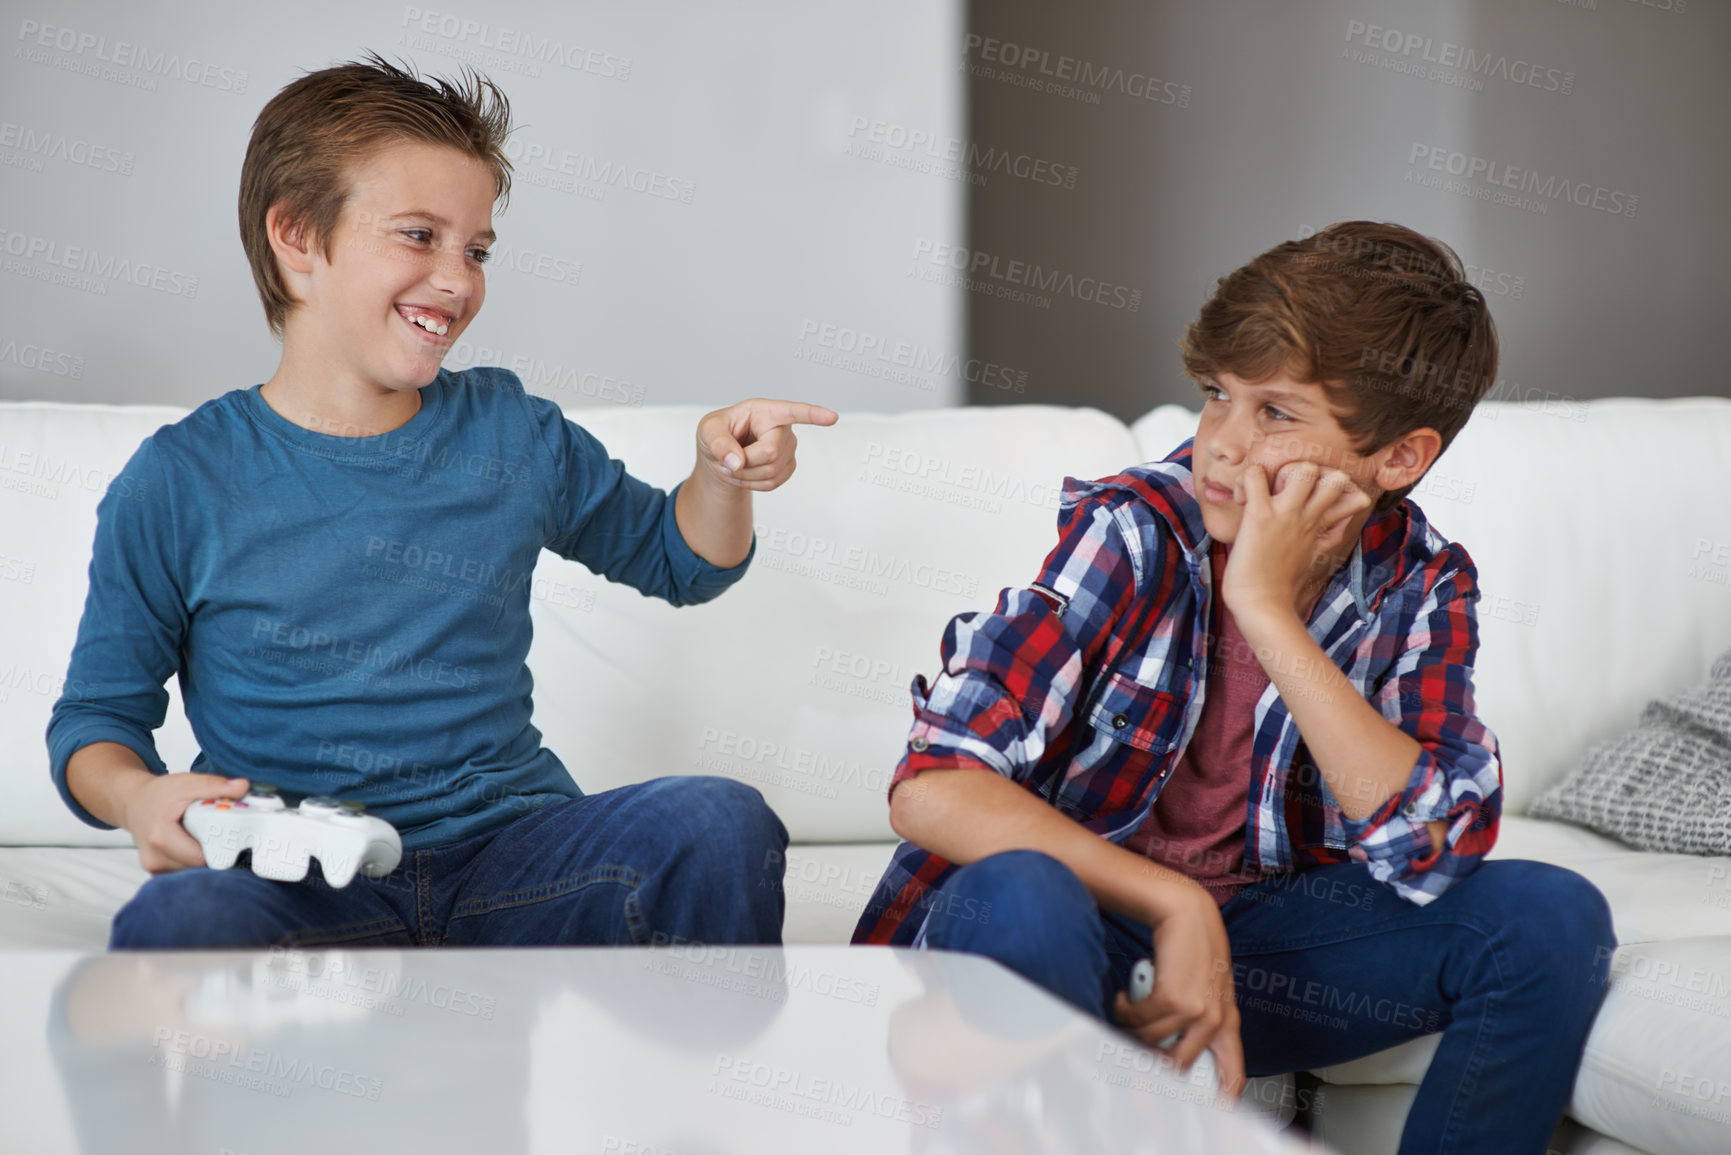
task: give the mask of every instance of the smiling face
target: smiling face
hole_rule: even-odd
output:
[[[1192,467],[1195,490],[1206,530],[1213,539],[1228,544],[1235,542],[1245,503],[1244,473],[1253,465],[1262,465],[1274,493],[1285,487],[1277,475],[1282,466],[1294,461],[1308,461],[1345,471],[1374,500],[1382,494],[1377,477],[1396,447],[1391,446],[1366,457],[1356,453],[1336,420],[1320,385],[1293,381],[1284,372],[1255,385],[1224,372],[1212,383],[1202,385],[1204,404],[1194,442]],[[1367,510],[1354,519],[1342,544],[1348,556],[1371,512]]]
[[[492,173],[480,160],[449,147],[402,142],[379,150],[352,170],[349,195],[330,241],[328,258],[314,246],[307,255],[307,272],[288,276],[296,302],[285,322],[285,353],[292,344],[299,359],[316,365],[331,383],[373,394],[420,389],[433,380],[445,355],[479,311],[486,295],[483,264],[494,237],[490,219],[496,191]]]

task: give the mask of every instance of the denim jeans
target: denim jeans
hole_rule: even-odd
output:
[[[1406,1120],[1400,1155],[1449,1152],[1542,1152],[1570,1096],[1585,1040],[1603,996],[1615,939],[1608,906],[1596,888],[1572,871],[1537,862],[1491,859],[1426,906],[1413,905],[1371,878],[1364,865],[1350,862],[1264,880],[1236,894],[1220,911],[1230,940],[1247,1075],[1271,1075],[1343,1063],[1439,1030],[1442,1038]],[[988,955],[1090,1014],[1116,1025],[1109,1007],[1137,959],[1153,956],[1150,927],[1099,909],[1076,875],[1055,859],[1034,851],[1011,851],[983,859],[954,872],[931,902],[920,945]]]
[[[784,907],[782,886],[787,830],[754,788],[724,778],[692,776],[663,778],[545,806],[490,831],[454,843],[408,852],[393,874],[374,880],[358,876],[344,889],[331,888],[316,869],[301,883],[261,879],[245,868],[189,869],[154,876],[115,917],[110,949],[364,946],[627,945],[689,940],[717,943],[780,944]]]

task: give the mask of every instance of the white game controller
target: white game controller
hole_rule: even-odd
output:
[[[395,869],[403,856],[399,834],[387,821],[364,814],[363,805],[320,797],[307,798],[294,808],[287,808],[273,786],[257,782],[242,799],[207,799],[193,803],[184,814],[183,825],[202,845],[208,866],[219,871],[232,867],[243,850],[250,850],[252,870],[259,877],[288,883],[306,878],[312,857],[317,857],[325,880],[335,888],[347,887],[358,871],[370,878],[381,878]]]
[[[1194,1061],[1188,1073],[1180,1076],[1193,1085],[1205,1088],[1218,1095],[1220,1088],[1218,1074],[1213,1053],[1205,1049]],[[1128,996],[1131,1002],[1139,1002],[1151,996],[1154,988],[1154,965],[1151,959],[1142,959],[1135,963],[1131,972]],[[1180,1033],[1170,1036],[1159,1043],[1158,1049],[1168,1052],[1181,1037]]]

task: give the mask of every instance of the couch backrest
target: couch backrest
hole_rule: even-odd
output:
[[[1029,406],[898,415],[850,414],[834,429],[802,429],[799,473],[782,491],[758,498],[759,552],[748,579],[711,605],[674,610],[545,553],[534,584],[536,723],[586,791],[671,773],[724,773],[760,787],[800,841],[889,838],[883,791],[910,721],[908,681],[935,668],[941,630],[954,613],[990,607],[1000,587],[1028,582],[1051,542],[1057,487],[1063,475],[1098,476],[1165,455],[1195,429],[1195,413],[1165,405],[1128,429],[1098,411]],[[1588,747],[1629,727],[1649,698],[1700,680],[1731,637],[1731,399],[1596,400],[1559,412],[1486,402],[1414,495],[1441,533],[1466,545],[1481,571],[1478,706],[1502,745],[1511,814],[1575,765]],[[84,599],[96,501],[141,440],[185,411],[166,407],[0,403],[0,739],[6,803],[0,807],[0,844],[126,845],[125,835],[93,831],[71,818],[48,781],[43,733],[66,668]],[[670,486],[689,472],[695,407],[572,411],[641,477]],[[197,751],[176,697],[157,742],[171,768],[185,769]]]
[[[907,685],[916,672],[934,672],[942,627],[955,612],[990,607],[1000,587],[1030,581],[1051,542],[1059,486],[1064,475],[1103,476],[1139,459],[1126,426],[1098,411],[1015,406],[901,415],[849,414],[833,429],[801,429],[800,471],[782,491],[757,497],[758,554],[748,578],[713,604],[674,610],[544,552],[534,583],[536,723],[584,789],[591,792],[668,773],[721,773],[758,785],[798,841],[889,839],[885,789],[911,720]],[[0,730],[6,805],[0,807],[0,844],[126,845],[125,834],[98,832],[77,822],[61,803],[47,776],[44,729],[65,674],[83,605],[97,500],[142,439],[185,414],[183,409],[0,402],[0,637]],[[669,487],[689,473],[698,408],[613,408],[571,412],[639,476]],[[157,745],[171,769],[185,770],[197,752],[171,681],[172,704]]]
[[[891,838],[885,792],[912,719],[908,686],[915,673],[934,674],[944,625],[959,611],[990,609],[1000,588],[1031,582],[1052,543],[1063,476],[1105,476],[1139,460],[1127,427],[1096,410],[1026,406],[889,415],[852,413],[831,429],[799,429],[798,472],[782,490],[757,497],[758,546],[752,569],[740,584],[709,605],[676,609],[598,580],[576,565],[545,554],[539,572],[577,597],[553,589],[535,602],[536,723],[585,790],[598,790],[665,773],[720,773],[758,786],[799,841],[865,841]],[[573,413],[640,477],[669,486],[689,473],[697,408]]]
[[[1731,647],[1731,399],[1701,397],[1666,400],[1612,399],[1537,404],[1484,402],[1412,495],[1440,534],[1465,546],[1480,572],[1480,634],[1475,683],[1480,716],[1498,737],[1503,756],[1508,813],[1522,813],[1533,797],[1573,769],[1591,745],[1627,730],[1650,698],[1703,680],[1713,659]],[[1159,407],[1134,425],[1143,456],[1158,460],[1196,430],[1197,413],[1175,405]]]

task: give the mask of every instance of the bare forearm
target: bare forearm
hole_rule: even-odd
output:
[[[752,492],[716,478],[700,465],[679,489],[675,509],[677,526],[687,545],[702,559],[719,568],[730,568],[744,561],[750,551],[753,529]]]
[[[1383,716],[1354,686],[1319,646],[1296,615],[1271,612],[1234,615],[1237,625],[1265,668],[1304,739],[1305,745],[1343,812],[1348,818],[1365,819],[1403,789],[1422,751],[1420,744]],[[1427,823],[1434,844],[1442,840],[1447,824],[1439,820]]]
[[[95,742],[74,752],[67,762],[66,781],[70,793],[91,815],[112,826],[122,827],[126,800],[134,789],[149,781],[152,775],[138,755],[129,747],[113,742]]]
[[[891,822],[898,835],[954,863],[964,865],[1003,851],[1025,849],[1041,851],[1070,867],[1101,907],[1154,925],[1180,906],[1193,901],[1201,889],[1190,879],[1100,837],[1017,784],[986,768],[930,769],[896,787],[891,802]]]

